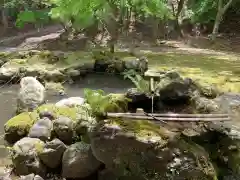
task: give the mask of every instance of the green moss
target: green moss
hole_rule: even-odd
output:
[[[28,60],[26,59],[12,59],[8,62],[10,66],[11,65],[22,65],[26,64]]]
[[[63,85],[61,84],[63,83],[50,82],[46,82],[45,84],[45,88],[49,94],[54,94],[55,96],[55,94],[59,95],[60,93],[64,93],[65,91],[65,89]]]
[[[36,109],[36,112],[40,113],[44,111],[52,112],[55,117],[64,116],[69,118],[73,120],[74,121],[76,121],[77,120],[78,108],[70,107],[72,108],[68,107],[57,107],[53,104],[45,104],[41,106]]]
[[[42,51],[38,53],[39,57],[44,59],[47,58],[51,57],[53,54],[51,51],[45,50],[47,51]]]
[[[12,53],[8,52],[0,52],[0,58],[5,58],[7,57]]]
[[[31,113],[27,112],[24,112],[14,117],[7,121],[5,125],[4,126],[5,132],[13,131],[14,130],[18,130],[24,132],[28,132],[34,123],[37,119],[38,116],[37,115],[35,112]]]
[[[43,152],[44,148],[44,143],[42,142],[37,142],[34,144],[35,146],[36,151],[39,155],[39,153]]]
[[[126,98],[124,94],[110,94],[106,96],[109,98],[109,102],[106,107],[105,110],[105,112],[126,112],[128,107],[128,103],[129,99]]]
[[[167,139],[171,136],[175,135],[176,134],[169,131],[165,128],[160,126],[153,122],[145,120],[139,120],[127,119],[115,118],[117,119],[113,119],[109,120],[110,124],[117,125],[121,127],[124,132],[131,133],[135,134],[136,137],[145,137],[158,136],[162,138],[163,139]]]
[[[169,53],[147,52],[143,52],[149,61],[149,66],[151,69],[164,70],[174,69],[178,71],[182,76],[191,78],[195,80],[199,81],[199,83],[205,83],[214,85],[222,91],[226,92],[230,91],[231,92],[240,92],[240,70],[239,72],[240,64],[240,57],[236,55],[235,56],[229,55],[221,56],[223,55],[214,56],[199,54],[193,54]]]

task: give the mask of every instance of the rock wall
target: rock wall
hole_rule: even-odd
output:
[[[31,178],[56,179],[77,179],[90,178],[96,180],[126,180],[131,179],[146,180],[182,180],[197,180],[238,179],[240,163],[239,157],[240,111],[240,94],[219,94],[211,89],[198,85],[190,79],[185,79],[173,73],[165,72],[165,78],[158,84],[156,92],[161,95],[153,101],[159,105],[154,108],[155,112],[200,113],[216,113],[227,112],[224,105],[228,104],[228,110],[232,115],[232,121],[215,123],[185,122],[163,123],[141,119],[135,120],[124,118],[106,118],[106,112],[125,112],[134,110],[145,105],[150,100],[148,94],[133,89],[123,94],[114,94],[106,95],[101,91],[89,90],[84,98],[71,98],[63,100],[55,104],[43,104],[31,112],[24,112],[10,119],[4,126],[6,140],[14,146],[9,146],[14,172],[18,175],[26,175],[23,179]]]
[[[139,72],[144,73],[148,67],[148,63],[147,59],[143,58],[132,57],[128,58],[122,58],[116,57],[108,53],[99,51],[91,53],[89,51],[86,56],[83,51],[79,54],[58,52],[44,51],[40,51],[33,50],[29,51],[17,52],[10,53],[6,52],[4,53],[0,53],[0,82],[3,83],[10,82],[14,83],[19,82],[19,79],[26,76],[33,76],[42,81],[49,81],[58,82],[73,81],[78,80],[82,77],[86,76],[88,73],[101,72],[111,73],[115,74],[119,74],[129,69],[133,69]]]

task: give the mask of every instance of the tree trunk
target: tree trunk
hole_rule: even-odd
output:
[[[2,32],[3,34],[7,31],[8,27],[8,19],[5,12],[5,11],[4,7],[1,11],[1,19],[3,26],[3,31]]]
[[[215,21],[214,26],[211,37],[211,40],[214,41],[216,40],[216,37],[218,33],[220,24],[223,18],[223,16],[227,10],[231,5],[233,1],[234,0],[229,0],[227,4],[224,7],[223,4],[223,0],[219,0],[218,3],[218,10]]]
[[[220,24],[222,19],[222,12],[220,11],[218,11],[214,24],[214,25],[212,33],[211,40],[214,41],[216,40],[216,37],[218,33]]]
[[[179,17],[182,11],[184,6],[185,0],[179,0],[177,9],[176,18],[176,24],[175,24],[177,32],[179,33],[180,37],[183,37],[184,36],[183,32],[181,28],[181,24],[179,20]]]
[[[118,30],[118,25],[116,21],[111,21],[111,22],[108,26],[108,31],[110,35],[110,39],[109,44],[110,52],[113,53],[115,52],[115,47],[114,49],[116,42],[117,44],[118,36],[118,32],[119,28]]]

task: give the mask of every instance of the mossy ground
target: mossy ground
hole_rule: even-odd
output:
[[[240,54],[214,53],[210,54],[199,52],[200,53],[182,52],[177,52],[170,50],[166,52],[156,51],[148,51],[140,50],[139,54],[143,55],[147,57],[149,61],[149,69],[164,70],[174,69],[177,71],[184,77],[189,77],[201,83],[206,84],[212,84],[222,91],[227,92],[240,92]],[[83,63],[91,59],[91,52],[77,52],[72,55],[69,59],[73,59],[68,61],[69,64],[76,61],[74,59],[82,59]],[[115,56],[125,60],[129,60],[133,58],[128,52],[123,52],[119,50],[115,52]],[[79,58],[75,57],[79,56]]]
[[[170,49],[167,51],[161,51],[161,47],[157,49],[143,50],[139,50],[139,54],[144,55],[148,58],[149,62],[149,69],[163,70],[174,69],[181,73],[184,77],[189,77],[202,83],[213,84],[219,89],[226,92],[240,92],[240,54],[226,53],[221,52],[219,53],[209,53],[209,54],[201,52],[194,53],[186,51],[183,52]],[[92,62],[94,61],[93,57],[96,50],[92,49],[93,52],[87,51],[82,51],[68,52],[63,55],[62,54],[58,55],[48,51],[43,51],[39,53],[32,55],[20,55],[4,54],[0,54],[1,57],[6,57],[11,60],[5,64],[5,66],[30,67],[36,69],[54,70],[76,65]],[[122,59],[126,60],[134,58],[128,52],[124,52],[118,49],[114,55]],[[61,58],[55,60],[56,56],[61,56]]]
[[[111,125],[117,125],[121,127],[124,132],[132,133],[137,137],[156,137],[158,136],[164,139],[167,139],[176,134],[174,133],[173,133],[164,128],[157,124],[151,121],[141,120],[124,119],[124,120],[120,118],[115,118],[110,120],[109,119]]]
[[[201,83],[206,84],[212,84],[222,91],[227,92],[240,92],[240,55],[234,54],[208,54],[179,52],[175,52],[171,51],[167,52],[147,51],[140,51],[140,53],[148,58],[149,62],[149,68],[157,70],[171,70],[173,69],[179,72],[182,76],[191,78]],[[117,56],[121,57],[125,57],[124,59],[131,59],[131,56],[126,52],[116,52]]]
[[[91,53],[85,52],[69,52],[65,54],[51,53],[53,52],[47,51],[41,51],[43,52],[38,52],[34,54],[28,53],[30,54],[24,54],[24,55],[20,53],[16,55],[16,53],[12,54],[0,54],[0,57],[3,57],[8,59],[7,63],[5,63],[5,67],[11,66],[12,67],[30,67],[35,69],[50,70],[65,68],[69,66],[83,64],[87,62],[93,62],[93,59]]]

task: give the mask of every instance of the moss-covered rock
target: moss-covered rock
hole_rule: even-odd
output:
[[[15,142],[26,135],[27,135],[30,129],[36,120],[37,120],[38,116],[36,112],[24,112],[12,118],[6,122],[4,126],[5,136],[6,140],[11,143]]]
[[[97,159],[105,164],[107,168],[111,169],[118,177],[124,178],[128,177],[130,179],[146,179],[157,180],[162,179],[164,180],[173,179],[216,180],[216,173],[207,152],[203,148],[192,142],[184,139],[181,135],[166,128],[149,121],[143,120],[119,119],[112,119],[100,122],[92,131],[91,136],[91,143],[93,152]]]
[[[52,82],[47,82],[45,85],[45,87],[47,94],[54,95],[63,95],[65,94],[65,90],[64,86],[60,83]]]
[[[18,175],[27,175],[32,173],[40,175],[44,178],[46,171],[46,167],[43,165],[38,156],[43,150],[45,145],[44,142],[36,138],[32,138],[26,137],[16,142],[11,150],[11,156],[13,164],[15,170]]]
[[[58,107],[54,105],[56,104],[45,104],[41,106],[36,109],[35,111],[39,114],[45,111],[45,112],[48,111],[46,112],[51,112],[56,118],[60,116],[68,117],[70,119],[74,121],[77,121],[79,109],[74,107]]]
[[[82,108],[78,107],[57,107],[53,104],[44,104],[32,112],[24,112],[8,120],[4,126],[5,136],[7,141],[11,143],[13,143],[20,139],[28,134],[30,129],[33,125],[39,118],[39,114],[43,114],[45,112],[51,113],[54,118],[55,119],[61,116],[67,117],[68,118],[75,122],[80,119],[79,118],[79,114],[84,111]]]
[[[109,98],[109,102],[105,109],[105,112],[126,112],[128,109],[128,103],[130,100],[123,94],[113,94],[113,93],[106,96]]]
[[[129,99],[123,94],[111,94],[107,95],[101,90],[97,90],[85,89],[84,95],[84,99],[85,97],[87,103],[90,105],[94,116],[99,117],[103,117],[105,116],[107,112],[125,112],[127,109],[127,107]]]

